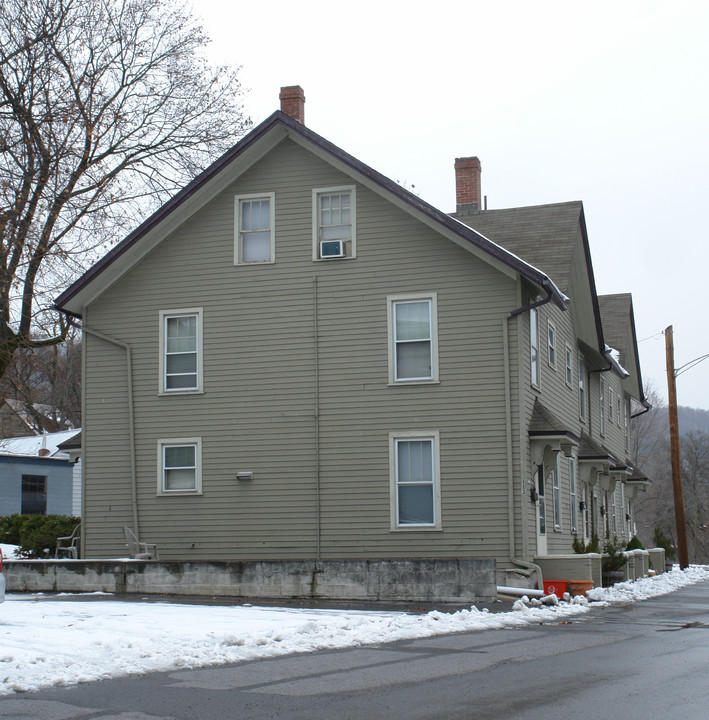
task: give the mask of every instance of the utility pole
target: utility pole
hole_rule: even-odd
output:
[[[682,487],[678,417],[676,386],[676,375],[674,363],[673,328],[671,324],[665,330],[666,352],[666,365],[668,388],[668,400],[673,487],[678,549],[680,568],[685,570],[689,565],[684,506]]]

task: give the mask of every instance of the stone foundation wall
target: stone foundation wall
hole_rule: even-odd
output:
[[[462,558],[458,559],[410,559],[317,561],[216,561],[174,562],[127,560],[6,560],[4,573],[7,581],[7,592],[92,592],[197,595],[266,598],[297,598],[474,602],[489,602],[496,597],[495,560]]]

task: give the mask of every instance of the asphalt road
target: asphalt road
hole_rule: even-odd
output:
[[[598,609],[569,623],[456,634],[370,647],[293,656],[199,670],[188,670],[98,682],[0,698],[0,717],[4,720],[362,720],[397,719],[494,720],[649,719],[707,720],[709,716],[709,581],[643,602]]]

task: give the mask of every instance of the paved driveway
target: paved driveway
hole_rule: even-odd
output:
[[[482,719],[568,720],[572,718],[706,720],[709,716],[709,581],[643,602],[600,609],[569,623],[448,635],[379,646],[284,657],[199,670],[189,670],[113,680],[8,697],[0,700],[0,719],[75,720],[351,720]]]

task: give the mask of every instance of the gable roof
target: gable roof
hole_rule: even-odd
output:
[[[580,201],[535,206],[504,209],[485,210],[473,215],[453,215],[533,265],[544,270],[561,290],[568,295],[571,268],[579,224],[583,219],[583,207]]]
[[[471,214],[452,214],[459,219],[536,267],[543,269],[566,295],[574,295],[572,286],[576,277],[576,315],[578,323],[584,322],[577,328],[580,339],[584,341],[588,348],[600,354],[597,361],[612,362],[607,356],[583,209],[581,201],[567,202],[526,207],[486,210]],[[582,278],[583,288],[578,285],[578,278]],[[583,333],[581,327],[587,328]]]
[[[186,186],[118,244],[60,295],[56,300],[54,308],[80,318],[83,306],[96,297],[126,272],[171,231],[218,193],[234,178],[243,172],[273,147],[287,137],[300,144],[449,237],[462,246],[506,267],[544,289],[558,306],[565,309],[569,301],[550,276],[526,260],[486,237],[472,228],[427,203],[282,112],[276,111]]]
[[[606,341],[613,348],[619,352],[619,363],[629,372],[628,377],[624,382],[625,390],[644,404],[645,400],[637,346],[632,296],[629,292],[620,294],[600,295],[598,299]]]

